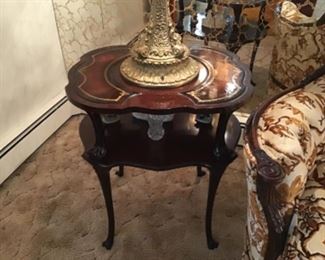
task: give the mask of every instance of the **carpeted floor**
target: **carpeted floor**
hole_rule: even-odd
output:
[[[221,182],[216,198],[213,225],[213,233],[221,245],[215,250],[207,250],[204,229],[204,220],[207,192],[207,176],[198,179],[194,168],[186,168],[165,172],[154,172],[131,168],[126,168],[125,176],[121,178],[113,174],[112,179],[113,195],[116,218],[116,230],[115,243],[111,251],[106,250],[100,245],[106,236],[107,223],[104,203],[97,178],[91,168],[81,157],[83,150],[78,135],[78,125],[83,116],[78,116],[71,119],[16,171],[14,175],[0,187],[0,260],[32,259],[110,259],[114,260],[171,259],[239,259],[243,250],[246,208],[246,193],[243,161],[241,156],[230,165]]]

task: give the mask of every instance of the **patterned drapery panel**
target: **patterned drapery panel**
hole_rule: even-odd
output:
[[[143,0],[133,0],[129,1],[109,0],[52,0],[64,58],[67,70],[77,62],[82,55],[90,50],[110,45],[125,44],[133,38],[137,33],[141,31],[144,26],[144,22],[143,15],[144,11]]]

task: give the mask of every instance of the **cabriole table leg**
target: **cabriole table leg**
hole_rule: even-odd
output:
[[[220,116],[216,133],[215,156],[215,164],[214,162],[210,169],[209,180],[209,185],[207,205],[206,212],[206,230],[207,244],[209,249],[214,249],[218,247],[218,243],[213,239],[212,232],[212,216],[215,197],[218,186],[221,178],[224,172],[228,166],[237,156],[234,150],[235,146],[234,143],[232,148],[227,147],[225,133],[226,133],[228,124],[231,120],[230,120],[232,113],[228,112],[229,113],[221,113]],[[238,138],[236,133],[236,136],[230,137],[236,140]],[[234,142],[237,143],[237,141]]]
[[[206,229],[207,245],[209,249],[214,249],[218,247],[219,243],[215,241],[212,235],[212,217],[214,202],[215,197],[219,182],[220,182],[221,177],[222,173],[220,174],[214,166],[210,171],[209,176],[209,186],[207,203],[206,214],[206,220],[205,225]]]
[[[110,174],[111,167],[104,167],[96,165],[92,167],[94,168],[100,182],[100,183],[104,197],[107,211],[108,219],[108,235],[107,239],[103,242],[103,246],[107,249],[111,249],[113,245],[115,228],[115,224],[114,213],[112,197],[111,189]]]

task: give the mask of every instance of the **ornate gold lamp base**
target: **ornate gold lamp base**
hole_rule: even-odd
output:
[[[183,85],[188,82],[194,79],[198,75],[199,69],[197,61],[190,57],[182,62],[173,64],[151,64],[139,63],[132,58],[133,57],[128,57],[121,65],[121,73],[126,79],[139,85],[145,87],[155,88],[156,87],[177,87]]]
[[[158,87],[178,87],[194,79],[199,74],[199,66],[196,60],[190,57],[189,50],[182,42],[181,36],[175,32],[174,26],[170,14],[168,0],[152,0],[150,18],[145,30],[141,33],[131,50],[131,56],[125,59],[121,65],[120,70],[121,74],[128,80],[141,86],[153,88]]]

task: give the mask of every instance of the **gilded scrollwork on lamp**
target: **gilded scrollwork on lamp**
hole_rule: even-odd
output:
[[[143,87],[178,87],[194,79],[198,74],[199,70],[199,66],[196,60],[190,57],[190,51],[182,42],[181,36],[175,30],[174,25],[170,15],[169,4],[169,0],[152,0],[150,16],[149,21],[146,27],[130,50],[131,55],[123,61],[120,69],[121,73],[126,79]]]

